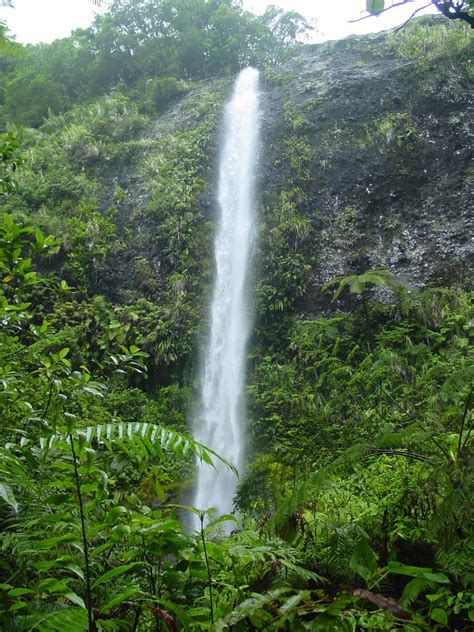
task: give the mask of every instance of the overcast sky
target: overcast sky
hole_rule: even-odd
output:
[[[314,41],[340,38],[353,33],[365,33],[388,29],[406,20],[416,8],[426,5],[429,0],[414,0],[404,7],[399,7],[376,18],[372,18],[350,25],[349,20],[360,17],[365,7],[365,0],[274,0],[270,3],[266,0],[244,0],[244,7],[259,13],[263,12],[268,4],[275,4],[287,10],[296,10],[309,19],[316,19],[318,23],[318,31]],[[89,26],[98,10],[90,0],[13,0],[15,8],[0,8],[0,19],[6,21],[11,31],[16,37],[18,41],[24,43],[49,42],[57,38],[68,36],[74,28]],[[433,12],[432,8],[419,13]]]

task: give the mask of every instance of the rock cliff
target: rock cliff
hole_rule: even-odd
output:
[[[435,30],[411,26],[407,32],[348,38],[341,41],[308,47],[288,62],[282,72],[282,86],[268,86],[265,92],[265,158],[261,186],[265,191],[275,186],[284,186],[285,168],[279,160],[279,150],[289,132],[281,123],[285,108],[291,107],[302,119],[297,132],[306,139],[310,155],[306,167],[310,175],[305,180],[306,204],[309,216],[318,226],[314,236],[314,247],[318,252],[318,262],[314,272],[314,282],[318,285],[336,276],[376,268],[388,268],[406,283],[421,286],[431,282],[449,283],[464,278],[473,253],[471,199],[472,183],[472,137],[469,130],[470,87],[465,67],[450,43],[432,42],[428,59],[423,59],[418,38],[434,38]]]
[[[261,300],[278,300],[294,283],[300,283],[297,304],[306,296],[306,310],[323,283],[338,276],[378,268],[387,268],[408,285],[463,282],[469,274],[473,251],[470,194],[472,189],[468,42],[464,34],[433,18],[418,21],[396,34],[386,33],[303,47],[280,68],[262,71],[262,117],[263,135],[258,179],[261,214],[259,280],[268,290]],[[158,299],[169,275],[191,273],[209,281],[212,264],[211,241],[220,110],[230,90],[231,81],[206,82],[145,130],[143,155],[134,166],[113,175],[124,192],[119,215],[120,232],[129,234],[126,249],[110,257],[101,272],[98,289],[122,299],[143,291]],[[286,287],[276,288],[275,275],[283,271],[273,261],[280,256],[293,257],[298,262]],[[269,236],[279,223],[281,240]],[[304,220],[297,238],[299,220]]]

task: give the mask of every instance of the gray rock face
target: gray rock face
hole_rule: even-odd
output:
[[[315,288],[340,275],[359,273],[372,268],[385,268],[394,272],[401,282],[421,287],[432,281],[447,284],[460,281],[469,273],[474,248],[471,205],[472,179],[469,85],[461,66],[441,67],[440,60],[420,64],[420,60],[397,56],[397,37],[407,37],[401,34],[354,38],[305,48],[282,68],[282,85],[267,85],[265,89],[264,164],[261,176],[262,191],[285,187],[285,166],[277,161],[287,132],[281,122],[284,108],[291,107],[304,118],[302,135],[311,149],[310,176],[306,181],[307,205],[317,236],[313,243],[318,255],[312,278]]]
[[[448,284],[464,282],[472,268],[473,243],[471,195],[473,181],[470,118],[470,89],[467,44],[458,44],[451,25],[441,20],[442,35],[433,27],[437,21],[432,19],[421,33],[413,25],[398,34],[357,37],[302,48],[279,69],[262,72],[263,133],[258,184],[262,199],[275,199],[284,192],[303,191],[296,212],[310,221],[311,278],[303,310],[310,310],[322,284],[341,275],[359,273],[374,268],[388,268],[401,282],[420,287],[430,283]],[[128,231],[129,248],[103,269],[100,290],[119,300],[144,294],[153,299],[159,301],[168,277],[174,273],[183,251],[188,250],[194,266],[208,271],[202,273],[203,288],[210,284],[212,265],[211,236],[215,205],[217,150],[220,112],[232,83],[226,80],[203,84],[150,126],[146,133],[143,162],[118,179],[127,196],[121,204],[120,222]],[[276,221],[262,201],[261,247],[268,250],[266,235]],[[184,240],[184,227],[188,231],[210,232],[201,248],[193,250]],[[139,281],[135,268],[137,259],[148,264],[152,280]],[[296,175],[291,153],[305,150],[303,175]],[[266,284],[264,264],[257,276]],[[209,135],[205,142],[196,141],[200,133]],[[172,226],[174,216],[182,219]]]

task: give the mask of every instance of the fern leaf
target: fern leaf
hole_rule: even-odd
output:
[[[139,456],[148,456],[159,457],[163,455],[163,450],[170,452],[177,456],[186,456],[189,452],[205,463],[215,468],[214,461],[218,461],[238,476],[235,466],[204,445],[185,435],[165,427],[144,422],[134,422],[128,423],[120,422],[83,428],[76,430],[76,437],[82,441],[84,445],[91,446],[94,441],[99,445],[104,446],[110,450],[114,447],[126,446],[129,450]],[[66,434],[56,434],[40,440],[40,446],[42,450],[54,448],[64,447],[68,439]]]
[[[288,560],[283,559],[279,559],[280,564],[285,568],[292,573],[297,577],[307,582],[313,581],[319,584],[327,583],[326,579],[320,575],[310,570],[299,564],[296,564]]]
[[[408,582],[404,589],[400,601],[401,605],[405,608],[407,608],[417,600],[421,594],[425,593],[430,590],[436,590],[438,586],[435,582],[426,579],[422,577],[417,577]]]

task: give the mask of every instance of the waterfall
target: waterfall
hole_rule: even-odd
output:
[[[258,70],[247,68],[241,71],[236,81],[231,99],[225,107],[223,137],[219,165],[218,204],[220,215],[214,246],[216,269],[210,316],[211,322],[209,341],[202,374],[200,414],[194,429],[195,438],[212,449],[241,470],[243,463],[245,420],[244,385],[246,345],[249,333],[249,319],[246,305],[248,270],[256,232],[253,194],[255,175],[259,120],[258,101]],[[205,510],[214,507],[219,515],[231,513],[237,476],[216,462],[216,469],[198,463],[196,491],[193,503],[198,509]]]

